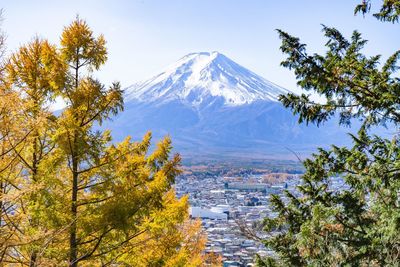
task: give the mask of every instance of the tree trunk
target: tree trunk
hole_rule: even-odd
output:
[[[77,212],[78,178],[79,174],[78,173],[78,169],[77,140],[77,133],[78,132],[74,131],[73,140],[73,145],[71,153],[72,157],[72,183],[71,206],[71,213],[72,219],[70,231],[70,267],[78,267],[77,256],[78,252],[77,235]],[[75,64],[75,89],[79,88],[78,87],[79,77],[79,49],[78,47],[76,52],[77,58]]]
[[[38,135],[39,135],[37,130],[35,130],[34,133],[33,147],[32,158],[32,180],[35,185],[37,181],[38,167],[38,149],[37,145],[38,139]],[[33,248],[33,250],[31,253],[29,266],[32,267],[36,267],[37,265],[37,257],[38,253],[37,249]],[[31,220],[31,225],[33,228],[37,228],[39,223],[35,220]],[[34,113],[35,117],[36,118],[37,118],[38,114]],[[35,200],[36,202],[36,198],[35,196]]]
[[[29,266],[31,267],[35,267],[36,265],[37,256],[37,252],[34,250],[31,255],[30,259],[30,263]]]
[[[77,259],[77,236],[76,238],[77,230],[77,204],[78,182],[78,166],[76,157],[74,154],[73,159],[72,165],[73,170],[72,177],[72,185],[71,206],[71,211],[72,221],[70,231],[70,266],[74,267],[78,266]]]

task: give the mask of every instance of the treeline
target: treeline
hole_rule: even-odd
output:
[[[206,240],[199,222],[188,220],[188,198],[177,199],[172,187],[175,178],[180,172],[180,155],[170,155],[171,141],[168,137],[159,142],[153,153],[149,152],[151,137],[150,132],[139,142],[132,141],[129,137],[120,143],[112,143],[111,132],[96,130],[101,123],[123,110],[123,97],[120,83],[115,83],[107,87],[92,75],[107,61],[106,41],[102,35],[96,36],[84,20],[78,18],[62,30],[59,44],[53,44],[45,39],[35,37],[11,55],[6,55],[4,33],[0,39],[1,52],[0,88],[0,266],[116,266],[200,266],[204,260],[202,253]],[[66,106],[58,115],[49,109],[56,98],[62,98]]]

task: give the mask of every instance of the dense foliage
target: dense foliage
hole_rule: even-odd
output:
[[[276,256],[264,259],[258,258],[258,265],[263,266],[398,266],[400,261],[400,150],[398,134],[389,139],[371,134],[371,128],[377,125],[385,125],[395,131],[400,124],[400,82],[398,75],[400,51],[396,52],[381,65],[380,55],[370,57],[363,54],[363,47],[366,42],[356,30],[349,40],[334,28],[323,26],[323,31],[327,39],[325,54],[309,54],[305,46],[299,39],[279,30],[279,34],[282,41],[281,51],[288,56],[282,65],[294,71],[300,85],[303,89],[317,93],[327,100],[323,103],[312,102],[309,95],[301,95],[289,94],[281,97],[281,102],[299,116],[300,122],[320,124],[334,116],[339,116],[341,124],[351,124],[352,120],[360,120],[362,125],[357,134],[351,136],[354,144],[350,147],[338,147],[333,145],[330,150],[321,149],[310,158],[304,161],[305,171],[296,195],[287,191],[285,197],[272,196],[271,202],[277,217],[265,219],[265,230],[270,236],[264,244],[276,252]],[[381,9],[373,15],[381,21],[397,22],[400,14],[400,1],[392,0],[384,0]],[[354,11],[365,14],[371,11],[371,2],[363,1]],[[340,190],[333,190],[331,185],[332,177],[338,177],[346,183]]]
[[[119,143],[112,143],[111,132],[99,130],[102,123],[123,109],[123,98],[119,83],[114,83],[108,88],[92,76],[107,60],[106,41],[102,35],[96,37],[85,21],[78,18],[62,32],[59,47],[37,37],[7,58],[2,52],[0,71],[0,265],[25,266],[163,266],[200,266],[203,260],[202,251],[205,241],[199,222],[188,220],[188,198],[177,199],[172,187],[175,178],[180,172],[180,155],[171,156],[171,141],[168,137],[160,141],[155,148],[151,149],[151,133],[146,134],[141,142],[132,142],[129,137]],[[51,112],[50,105],[58,97],[64,100],[66,106],[61,112]],[[4,39],[0,37],[0,46],[4,47]]]

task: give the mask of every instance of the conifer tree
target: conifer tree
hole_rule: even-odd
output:
[[[17,164],[15,161],[15,156],[12,152],[14,148],[9,140],[13,140],[12,143],[17,144],[19,139],[15,133],[14,120],[17,116],[16,110],[19,105],[19,100],[18,95],[7,86],[5,74],[6,63],[5,54],[5,36],[4,32],[0,30],[0,126],[1,124],[0,133],[0,264],[9,259],[8,254],[13,250],[18,242],[18,232],[17,228],[19,224],[18,216],[13,216],[9,211],[14,209],[18,202],[19,197],[18,190],[15,185],[18,178]],[[0,9],[0,23],[2,19]]]
[[[400,85],[398,77],[398,60],[400,52],[396,52],[380,66],[380,55],[369,57],[363,54],[362,50],[366,42],[356,30],[349,40],[334,28],[323,26],[323,31],[327,40],[325,54],[310,54],[299,39],[279,30],[279,35],[282,40],[281,51],[287,55],[287,59],[282,62],[283,66],[294,70],[300,86],[306,90],[313,91],[327,98],[325,103],[313,103],[306,94],[301,95],[289,94],[281,97],[281,102],[299,116],[299,120],[319,124],[339,114],[341,124],[351,124],[352,119],[362,120],[362,125],[356,135],[351,135],[353,142],[352,147],[338,147],[333,145],[331,150],[320,149],[311,159],[304,160],[305,172],[295,194],[285,191],[286,200],[276,196],[272,196],[271,203],[277,217],[265,219],[265,230],[271,235],[264,243],[277,253],[276,257],[258,260],[259,266],[397,266],[400,261],[400,171],[400,149],[398,135],[389,140],[369,133],[373,126],[385,124],[392,129],[400,125]],[[400,1],[384,0],[380,11],[373,16],[383,21],[397,22],[400,12]],[[331,183],[333,176],[344,180],[344,186],[338,190],[333,190]],[[371,6],[369,1],[363,1],[354,11],[368,13]]]
[[[122,94],[118,83],[114,84],[108,91],[101,83],[90,76],[91,72],[98,69],[108,59],[103,36],[95,38],[85,21],[78,18],[72,24],[64,29],[61,40],[61,52],[63,58],[70,68],[67,73],[67,81],[63,94],[67,102],[67,106],[60,119],[60,127],[59,140],[62,148],[65,152],[71,173],[71,196],[70,207],[71,219],[69,248],[70,252],[70,266],[76,266],[79,261],[78,254],[79,241],[78,236],[78,207],[83,205],[84,201],[91,202],[97,200],[81,200],[79,191],[85,192],[81,185],[89,182],[85,175],[91,168],[95,168],[100,159],[102,150],[106,142],[111,141],[108,134],[101,135],[92,129],[94,122],[100,123],[110,115],[115,114],[123,108]]]
[[[180,156],[170,157],[171,140],[166,138],[159,142],[153,153],[149,154],[151,135],[147,134],[141,142],[132,142],[129,138],[118,144],[112,144],[110,132],[96,130],[103,122],[123,109],[122,91],[118,82],[107,88],[92,76],[93,71],[99,69],[107,59],[104,36],[95,37],[85,21],[77,18],[72,24],[64,29],[61,40],[61,55],[69,69],[66,73],[66,84],[62,92],[67,104],[67,106],[58,120],[59,128],[55,137],[60,155],[65,155],[65,166],[59,176],[68,185],[70,197],[65,206],[70,208],[64,224],[69,225],[69,266],[77,266],[79,262],[90,265],[108,265],[123,262],[128,263],[133,259],[126,255],[132,254],[144,244],[149,245],[156,227],[153,221],[166,222],[171,229],[185,223],[187,211],[186,200],[177,200],[174,193],[170,191],[175,178],[179,173]],[[173,249],[169,249],[168,259],[180,253],[178,242]],[[168,235],[164,228],[156,239]],[[134,259],[135,265],[139,266],[138,259]],[[197,251],[193,258],[201,253]],[[144,256],[138,253],[139,258]],[[167,260],[166,255],[163,260]]]
[[[198,222],[194,223],[189,220],[187,198],[177,199],[172,188],[175,178],[180,172],[180,155],[171,156],[172,145],[169,137],[163,138],[150,153],[151,133],[146,134],[141,142],[132,142],[129,137],[119,143],[113,143],[110,132],[101,128],[102,122],[123,109],[122,91],[118,82],[107,88],[92,75],[106,62],[107,52],[103,36],[95,37],[85,21],[78,18],[64,30],[59,48],[40,38],[35,38],[12,55],[7,62],[5,72],[1,72],[0,87],[0,138],[0,265],[37,266],[137,266],[159,265],[174,266],[201,266],[203,259],[202,250],[206,241]],[[49,105],[58,95],[64,99],[66,106],[59,114],[49,111]]]
[[[20,226],[18,228],[21,242],[28,245],[19,248],[19,254],[28,255],[30,266],[37,266],[36,258],[40,244],[43,240],[43,234],[48,229],[42,229],[46,226],[42,219],[42,213],[46,208],[46,192],[49,182],[46,178],[50,171],[44,163],[54,149],[54,144],[50,138],[54,129],[54,117],[48,108],[50,103],[64,83],[63,67],[64,65],[58,55],[55,47],[46,41],[35,37],[32,42],[22,47],[11,56],[6,66],[6,78],[7,86],[12,93],[18,96],[13,106],[12,123],[14,139],[9,136],[4,139],[12,149],[11,155],[15,157],[13,161],[13,167],[19,168],[18,184],[15,180],[13,186],[18,189],[21,196],[18,207],[14,206],[13,216],[19,213]],[[21,135],[17,139],[16,135]],[[12,170],[11,165],[8,170]],[[18,144],[14,142],[19,140]],[[8,101],[12,100],[8,97]]]

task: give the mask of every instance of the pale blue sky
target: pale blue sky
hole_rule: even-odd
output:
[[[382,23],[369,16],[353,16],[353,9],[360,0],[221,0],[82,0],[70,0],[66,1],[50,0],[23,1],[19,0],[2,0],[0,6],[4,11],[4,20],[3,27],[8,37],[7,41],[9,50],[14,51],[19,45],[27,42],[36,34],[57,43],[64,26],[70,23],[78,14],[87,21],[96,34],[103,33],[108,41],[109,61],[97,76],[107,83],[117,79],[122,82],[123,87],[156,74],[166,66],[190,52],[209,51],[218,51],[244,66],[275,83],[293,90],[296,82],[293,73],[279,66],[283,56],[279,50],[280,42],[275,29],[279,28],[299,37],[307,44],[312,51],[323,51],[324,40],[321,33],[321,25],[334,26],[348,35],[355,29],[361,31],[366,39],[370,40],[366,48],[369,54],[382,54],[386,57],[400,47],[399,24]]]

